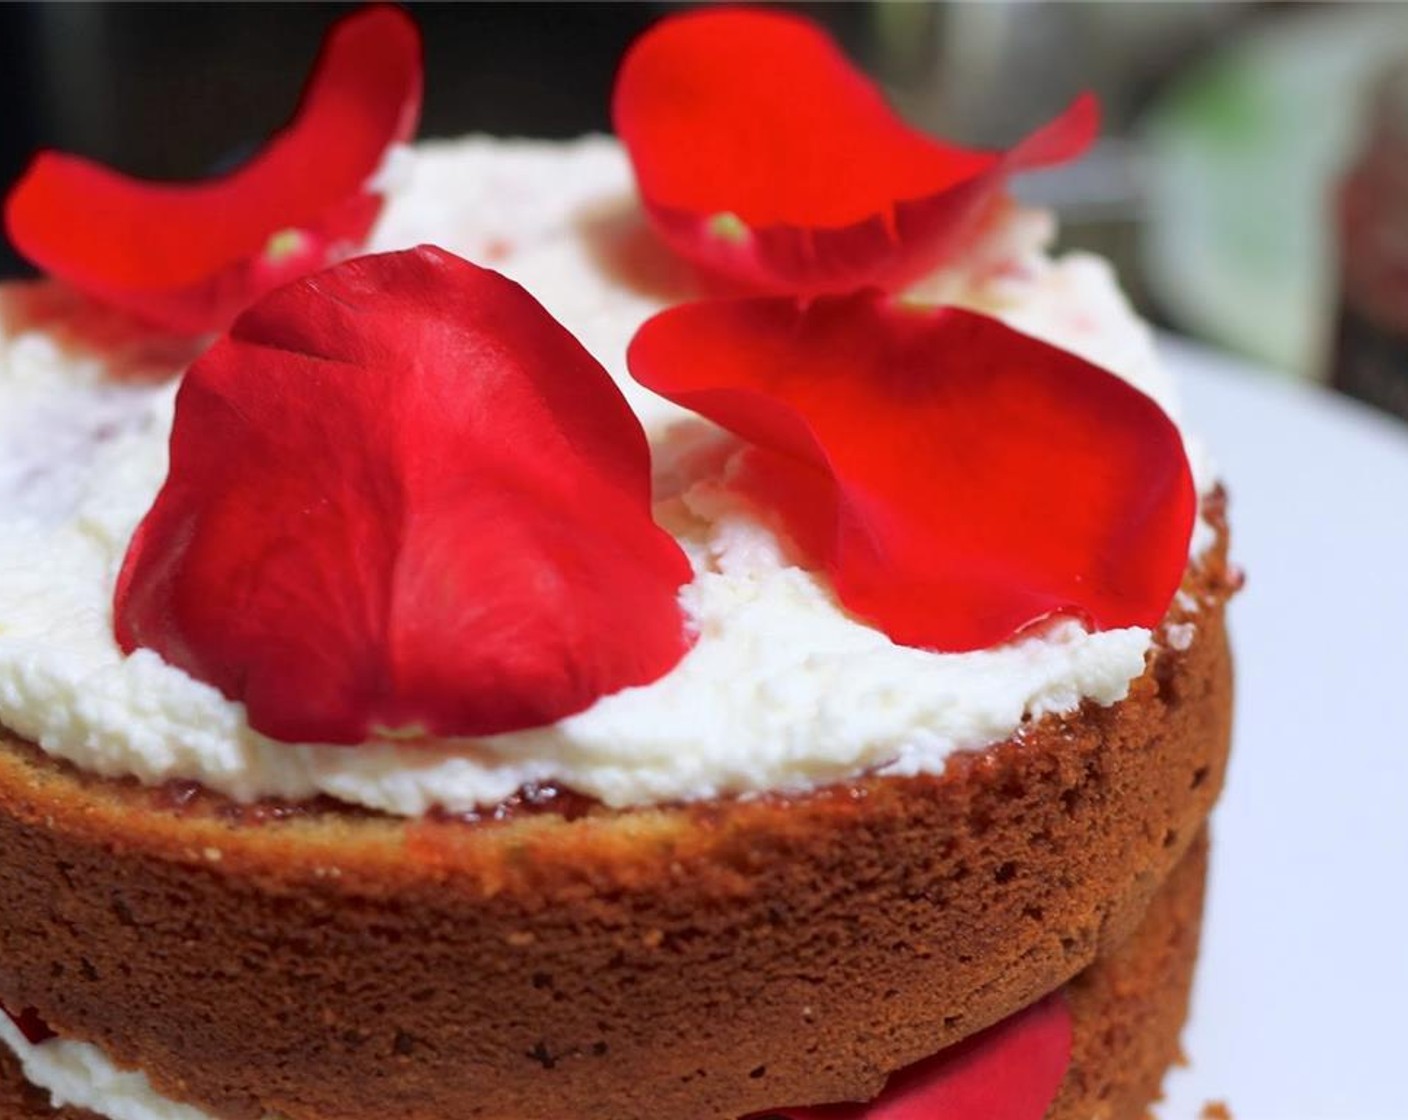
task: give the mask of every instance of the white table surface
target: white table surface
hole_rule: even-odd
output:
[[[1236,1120],[1403,1120],[1408,1117],[1408,734],[1402,712],[1408,704],[1408,426],[1316,389],[1286,382],[1170,338],[1166,348],[1181,377],[1191,428],[1206,439],[1230,491],[1234,558],[1247,569],[1248,583],[1230,611],[1238,677],[1234,750],[1227,788],[1215,815],[1211,891],[1192,1017],[1183,1041],[1190,1065],[1169,1077],[1163,1120],[1193,1120],[1208,1101],[1225,1100]]]

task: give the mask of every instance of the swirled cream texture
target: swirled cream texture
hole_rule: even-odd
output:
[[[614,141],[596,138],[565,145],[476,139],[420,146],[397,161],[396,187],[371,247],[377,250],[433,242],[523,282],[614,374],[651,435],[657,463],[657,516],[685,547],[696,573],[682,596],[699,641],[678,667],[655,684],[618,693],[553,726],[474,741],[372,744],[356,748],[274,743],[248,728],[243,707],[144,650],[124,658],[112,636],[111,593],[129,538],[163,482],[175,384],[183,359],[46,285],[0,289],[0,725],[90,772],[154,782],[192,780],[237,799],[331,797],[408,817],[439,806],[454,813],[496,803],[528,783],[552,783],[622,806],[816,787],[872,771],[901,774],[941,771],[949,754],[1007,739],[1026,718],[1121,700],[1142,669],[1153,638],[1142,628],[1089,633],[1073,622],[989,651],[949,656],[898,646],[841,610],[822,578],[800,566],[764,514],[732,495],[723,481],[733,444],[715,429],[634,385],[623,370],[626,344],[644,317],[691,294],[688,272],[654,246],[634,207],[629,169]],[[1149,333],[1130,311],[1104,263],[1086,256],[1048,257],[1052,228],[1046,216],[1013,207],[994,217],[960,267],[937,274],[922,287],[925,295],[978,308],[1105,365],[1155,397],[1177,419],[1173,388],[1158,365]],[[1189,446],[1202,489],[1209,481],[1199,453]]]

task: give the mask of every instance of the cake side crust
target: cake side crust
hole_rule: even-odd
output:
[[[1149,1103],[1156,1097],[1165,1072],[1179,1054],[1178,1037],[1185,1019],[1200,931],[1208,846],[1206,833],[1201,833],[1154,899],[1146,915],[1128,941],[1075,978],[1066,989],[1074,1026],[1072,1064],[1047,1120],[1141,1120]],[[74,1107],[52,1108],[47,1092],[27,1083],[13,1054],[0,1045],[0,1115],[10,1120],[101,1120],[95,1113]]]
[[[1071,1067],[1046,1120],[1146,1120],[1148,1107],[1158,1098],[1166,1072],[1181,1056],[1180,1037],[1188,1012],[1202,926],[1209,842],[1206,829],[1198,836],[1151,904],[1145,917],[1128,940],[1073,980],[1066,989],[1076,1027]]]

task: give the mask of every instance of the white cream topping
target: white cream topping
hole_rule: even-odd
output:
[[[732,496],[717,478],[733,446],[711,427],[635,385],[624,372],[625,346],[642,319],[691,291],[685,269],[653,246],[635,213],[628,166],[613,141],[596,138],[565,145],[476,140],[426,144],[398,158],[393,197],[372,241],[376,250],[433,242],[523,282],[612,372],[651,434],[657,461],[658,516],[686,548],[697,574],[682,596],[700,639],[678,667],[653,685],[623,691],[556,725],[472,742],[371,744],[357,749],[274,743],[248,728],[243,708],[145,650],[124,658],[112,638],[111,592],[129,537],[163,481],[175,384],[107,377],[108,367],[180,369],[171,355],[150,354],[97,313],[67,306],[45,286],[0,291],[0,723],[89,771],[152,783],[187,778],[241,800],[325,795],[410,817],[438,805],[455,812],[495,803],[529,782],[560,784],[619,806],[776,789],[805,790],[871,770],[902,774],[940,771],[950,753],[1006,739],[1028,718],[1121,700],[1143,668],[1152,635],[1141,628],[1089,634],[1073,623],[979,654],[941,655],[898,646],[843,612],[822,579],[796,565],[765,516]],[[927,281],[926,294],[1000,315],[1018,328],[1083,354],[1129,379],[1177,417],[1174,387],[1157,362],[1150,334],[1129,309],[1104,263],[1085,256],[1049,259],[1050,219],[1015,209],[993,221],[963,266]],[[1189,446],[1201,490],[1211,478],[1200,452]],[[1209,540],[1201,525],[1193,551]]]
[[[175,1102],[156,1093],[144,1072],[124,1070],[116,1066],[101,1049],[89,1044],[61,1039],[52,1039],[37,1045],[31,1044],[7,1017],[0,1013],[0,1041],[15,1054],[28,1081],[49,1093],[53,1108],[72,1107],[88,1110],[109,1120],[212,1120],[207,1114],[193,1107]]]

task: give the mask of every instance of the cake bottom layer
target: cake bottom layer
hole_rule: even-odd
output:
[[[1143,922],[1123,945],[1078,976],[1066,989],[1075,1027],[1072,1065],[1046,1120],[1142,1120],[1149,1104],[1156,1099],[1166,1070],[1179,1057],[1179,1035],[1186,1015],[1200,932],[1208,846],[1205,833],[1198,836],[1154,900]],[[72,1106],[55,1109],[48,1091],[27,1081],[14,1054],[0,1044],[0,1120],[96,1120],[100,1114]],[[171,1112],[151,1111],[151,1119],[186,1112],[174,1105]]]
[[[1066,988],[1075,1027],[1072,1064],[1046,1120],[1145,1120],[1147,1107],[1157,1099],[1165,1073],[1181,1056],[1179,1039],[1187,1014],[1201,931],[1209,841],[1204,828],[1155,898],[1141,925],[1122,946],[1076,977]]]

